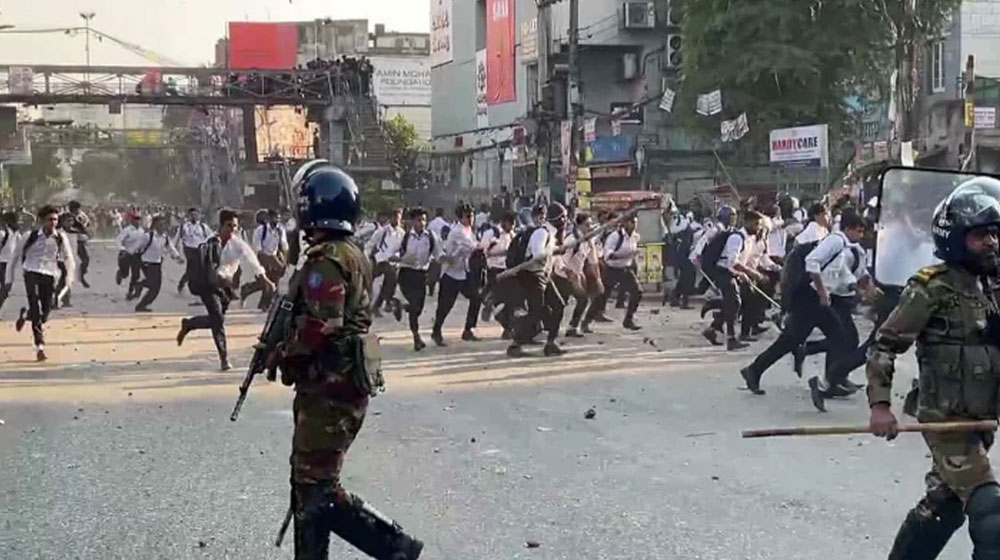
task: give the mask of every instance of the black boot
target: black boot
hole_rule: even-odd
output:
[[[331,531],[327,514],[329,503],[326,493],[322,492],[319,487],[312,485],[295,485],[293,501],[296,505],[294,513],[295,560],[327,560]]]
[[[961,500],[955,495],[936,507],[936,511],[932,510],[925,497],[916,508],[909,512],[897,535],[888,560],[936,560],[951,537],[966,521]]]
[[[352,494],[343,492],[343,496],[331,501],[327,511],[328,529],[362,552],[374,558],[392,560],[418,560],[424,546],[422,542],[406,534],[401,526],[373,508],[362,499]]]

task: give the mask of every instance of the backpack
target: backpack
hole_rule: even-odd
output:
[[[500,231],[498,227],[488,222],[481,225],[478,232],[480,241],[487,231],[492,231],[494,241],[500,235]]]
[[[729,239],[732,235],[739,235],[742,241],[744,235],[738,231],[722,231],[715,235],[715,237],[708,242],[702,253],[701,262],[703,270],[716,266],[722,254]]]
[[[780,287],[782,302],[782,307],[788,309],[801,290],[808,287],[811,281],[810,277],[805,268],[806,257],[822,242],[818,240],[797,245],[787,254],[781,274]],[[846,249],[851,249],[855,257],[854,274],[861,263],[860,253],[856,248],[845,245],[843,249],[821,266],[821,270],[825,270]]]
[[[36,243],[40,235],[40,230],[35,228],[29,235],[24,245],[22,252],[22,264],[26,259],[28,249]],[[64,251],[62,234],[57,231],[54,235],[55,235],[58,251]]]
[[[210,293],[220,286],[217,269],[221,259],[221,242],[217,237],[213,237],[201,244],[198,248],[198,256],[189,264],[188,275],[188,285],[192,294],[199,295]]]
[[[506,265],[508,269],[512,268],[519,265],[527,260],[527,250],[531,237],[538,227],[526,228],[517,233],[512,240],[506,256]]]
[[[429,247],[430,255],[433,256],[435,251],[436,245],[436,236],[430,230],[424,230],[429,236]],[[410,238],[410,232],[407,232],[404,237],[401,243],[399,255],[401,257],[405,256],[407,252],[408,248],[408,242]]]
[[[623,229],[620,229],[613,233],[618,233],[618,238],[613,249],[612,253],[615,253],[619,251],[624,243],[625,234]],[[611,234],[608,234],[609,238]]]

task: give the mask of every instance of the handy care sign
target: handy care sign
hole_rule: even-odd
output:
[[[786,166],[821,167],[826,169],[829,165],[828,138],[828,125],[825,124],[773,130],[770,134],[770,163]]]

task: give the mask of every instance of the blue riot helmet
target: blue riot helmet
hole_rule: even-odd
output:
[[[361,203],[359,190],[353,179],[347,173],[323,160],[316,160],[306,164],[296,173],[293,188],[298,194],[297,218],[299,226],[305,230],[316,229],[342,232],[353,234],[355,230],[355,225],[361,216]]]

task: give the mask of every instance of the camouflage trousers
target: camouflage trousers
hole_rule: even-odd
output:
[[[367,398],[352,400],[333,398],[321,391],[297,391],[293,404],[294,428],[292,450],[290,461],[292,482],[300,484],[318,484],[329,485],[336,489],[340,487],[340,475],[346,453],[362,426],[368,403]]]
[[[925,433],[924,438],[932,454],[933,466],[926,476],[927,495],[917,508],[930,518],[935,515],[938,506],[957,496],[965,504],[976,490],[983,485],[997,482],[991,467],[988,452],[993,441],[989,441],[980,433]]]

